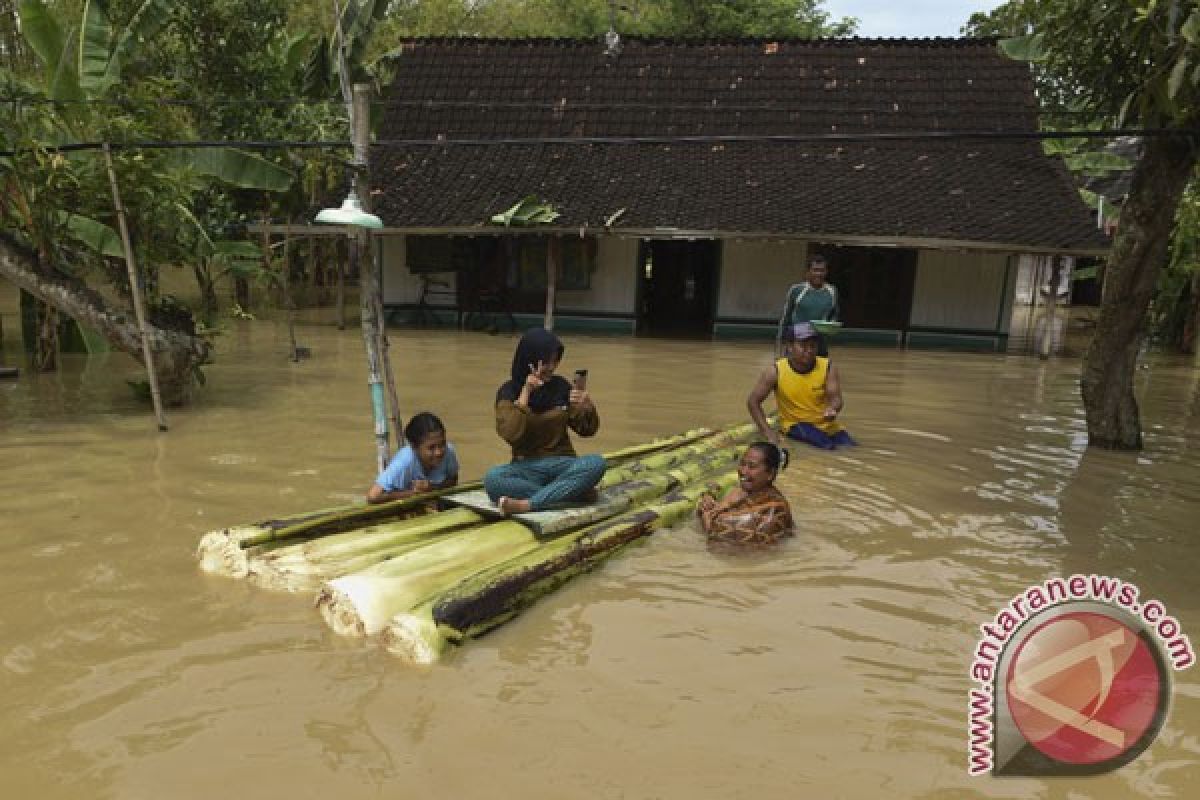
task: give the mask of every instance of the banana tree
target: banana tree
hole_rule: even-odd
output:
[[[0,264],[0,272],[53,309],[93,326],[117,348],[139,356],[140,343],[120,327],[126,315],[108,308],[94,293],[88,295],[84,277],[99,271],[126,297],[132,288],[114,259],[122,254],[115,232],[102,219],[113,217],[96,152],[59,150],[60,145],[78,141],[119,141],[138,138],[185,139],[189,132],[187,120],[159,110],[155,81],[129,83],[122,72],[169,22],[174,4],[164,0],[144,0],[125,26],[113,26],[100,0],[86,0],[77,19],[69,20],[41,0],[21,0],[21,32],[41,64],[40,82],[20,84],[27,103],[19,105],[14,125],[0,132],[0,145],[13,155],[0,160],[0,192],[6,199],[0,214],[10,234]],[[257,155],[223,147],[156,151],[118,150],[117,179],[127,186],[137,260],[148,267],[141,279],[154,291],[159,263],[185,263],[194,250],[196,236],[181,235],[174,209],[189,207],[204,188],[215,185],[279,192],[292,186],[291,173]],[[157,362],[175,366],[163,377],[164,393],[175,403],[186,401],[197,368],[208,356],[208,345],[185,332],[151,336]]]

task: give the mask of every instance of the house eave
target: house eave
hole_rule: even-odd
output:
[[[571,235],[583,237],[589,235],[645,239],[718,239],[803,240],[850,246],[907,248],[937,250],[965,250],[1000,253],[1020,253],[1098,257],[1108,256],[1110,248],[1058,246],[1041,244],[933,237],[853,235],[817,232],[787,233],[764,231],[734,231],[707,229],[685,229],[669,227],[612,228],[544,226],[530,227],[472,226],[426,227],[387,226],[371,232],[372,236],[389,235],[445,235],[496,236],[542,234]],[[297,236],[345,236],[346,230],[335,226],[255,223],[247,226],[251,233]]]

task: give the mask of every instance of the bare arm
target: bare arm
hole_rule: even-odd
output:
[[[824,413],[825,419],[833,419],[840,413],[844,405],[840,385],[840,379],[836,368],[830,363],[826,377],[825,386],[827,405]]]
[[[763,371],[747,397],[747,408],[760,433],[764,438],[778,446],[780,442],[779,433],[770,426],[762,409],[762,404],[769,395],[775,390],[777,382],[777,368],[773,363]]]
[[[427,491],[431,488],[429,481],[416,480],[411,489],[389,491],[377,484],[373,484],[368,491],[366,498],[368,504],[379,504],[402,499]]]

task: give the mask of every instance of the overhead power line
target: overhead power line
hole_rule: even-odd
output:
[[[372,109],[389,109],[437,110],[450,109],[487,111],[498,110],[550,111],[560,113],[587,111],[654,111],[803,113],[872,114],[907,114],[912,112],[906,105],[883,104],[875,106],[840,106],[832,109],[828,104],[804,104],[796,105],[712,103],[652,103],[577,101],[555,102],[414,99],[410,100],[379,100],[371,103]],[[320,107],[345,108],[342,100],[294,99],[242,99],[232,98],[204,99],[162,98],[153,100],[144,110],[153,111],[163,106],[176,107],[229,107],[247,106],[278,107]],[[50,98],[9,96],[0,98],[0,102],[13,105],[86,106],[116,107],[131,111],[141,110],[136,104],[116,99],[55,100]],[[972,113],[1005,113],[1022,116],[1039,113],[1023,105],[974,103],[971,108]],[[1087,116],[1091,112],[1066,110],[1054,111],[1040,112],[1055,116]]]
[[[1200,137],[1200,129],[1142,128],[1121,128],[1117,129],[1054,131],[936,131],[785,134],[736,134],[637,136],[452,138],[447,137],[375,140],[374,146],[447,148],[452,147],[482,147],[500,145],[583,145],[784,143],[930,141],[976,140],[981,141],[1099,139],[1135,136],[1139,137],[1178,136]],[[189,141],[145,140],[109,144],[112,150],[157,150],[223,148],[255,150],[288,149],[349,149],[352,145],[347,141],[297,140],[205,140]],[[41,148],[46,151],[62,153],[102,149],[104,142],[80,142]],[[12,157],[20,150],[0,151],[0,156]]]

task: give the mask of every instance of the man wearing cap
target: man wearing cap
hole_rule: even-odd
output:
[[[854,441],[836,420],[843,406],[838,374],[828,358],[817,355],[818,334],[810,322],[803,322],[785,327],[783,334],[786,357],[779,359],[762,373],[747,398],[747,407],[761,434],[775,444],[780,446],[780,430],[788,437],[824,449],[853,445]],[[779,431],[770,428],[761,404],[774,391],[779,417]]]
[[[801,322],[820,321],[836,321],[839,315],[838,296],[836,287],[826,281],[829,267],[824,256],[817,254],[810,259],[805,281],[791,286],[787,294],[783,314],[780,320],[777,338],[776,354],[783,355],[784,333],[789,327]],[[818,333],[818,356],[828,356],[826,344],[823,337]]]

